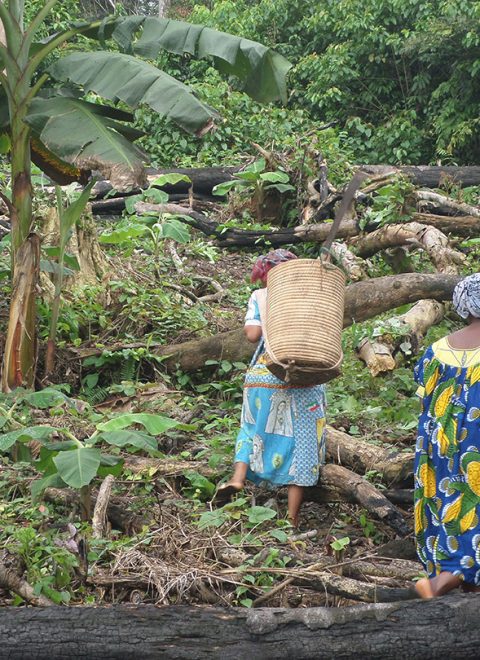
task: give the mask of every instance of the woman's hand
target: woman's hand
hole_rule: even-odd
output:
[[[259,341],[262,335],[262,330],[261,326],[255,325],[245,325],[244,330],[247,340],[252,343],[255,343]]]

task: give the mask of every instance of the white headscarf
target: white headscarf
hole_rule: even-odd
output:
[[[466,320],[470,316],[480,319],[480,272],[467,277],[458,283],[455,288],[453,294],[453,305],[458,315]]]

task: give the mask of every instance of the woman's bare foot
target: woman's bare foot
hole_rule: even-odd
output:
[[[447,571],[443,571],[432,579],[424,578],[418,581],[415,585],[415,589],[419,597],[423,599],[429,599],[441,596],[458,587],[462,584],[462,580],[457,576]]]
[[[424,578],[419,580],[415,584],[415,590],[418,596],[422,599],[430,599],[434,598],[434,594],[432,589],[431,582],[428,578]]]
[[[219,507],[223,506],[231,501],[234,496],[243,490],[245,484],[241,482],[230,481],[226,483],[221,485],[217,488],[216,492],[213,497],[211,502],[213,506]]]

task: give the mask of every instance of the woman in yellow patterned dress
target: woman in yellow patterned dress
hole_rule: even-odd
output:
[[[480,380],[480,272],[463,279],[454,290],[453,303],[458,314],[468,322],[468,326],[436,342],[427,349],[415,368],[415,379],[419,385],[418,393],[422,401],[422,410],[419,422],[415,463],[415,532],[418,555],[425,567],[428,577],[416,582],[416,590],[421,598],[430,598],[442,595],[461,585],[464,590],[476,590],[480,585]]]

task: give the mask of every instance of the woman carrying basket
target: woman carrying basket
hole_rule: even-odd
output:
[[[416,582],[417,593],[424,599],[440,596],[461,585],[466,592],[480,589],[480,323],[480,272],[463,279],[454,289],[453,304],[459,316],[468,321],[468,326],[436,342],[426,350],[415,369],[415,376],[419,385],[418,393],[422,401],[422,411],[419,422],[415,462],[415,528],[417,551],[429,577]]]
[[[249,300],[245,323],[245,335],[253,343],[260,341],[245,376],[241,426],[236,442],[234,474],[228,482],[218,488],[214,500],[217,505],[225,504],[236,493],[242,490],[247,478],[255,483],[265,482],[277,486],[288,485],[288,516],[293,525],[297,526],[304,487],[315,485],[318,480],[320,466],[324,464],[325,448],[325,390],[323,385],[302,387],[289,385],[272,374],[267,368],[265,362],[265,352],[260,315],[261,298],[266,294],[263,289],[252,293]],[[284,249],[278,249],[258,258],[253,268],[251,278],[252,282],[260,281],[266,286],[269,271],[278,264],[297,257]]]

